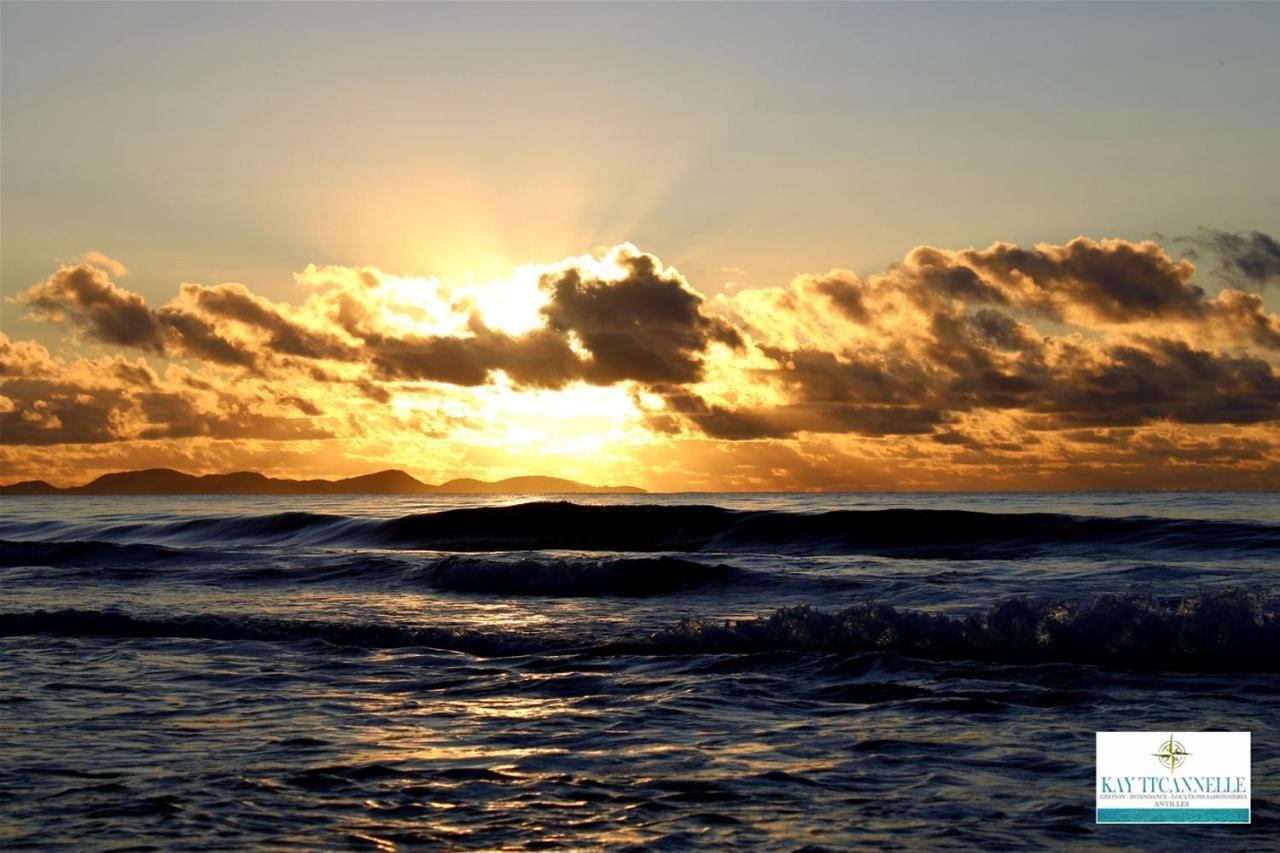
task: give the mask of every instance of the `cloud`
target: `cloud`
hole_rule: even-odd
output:
[[[880,273],[861,275],[843,269],[799,277],[782,287],[736,287],[708,300],[674,269],[629,245],[525,270],[509,281],[475,284],[388,275],[374,268],[312,267],[298,276],[300,299],[274,302],[240,284],[184,284],[159,308],[111,280],[124,269],[99,256],[63,269],[13,299],[39,318],[68,325],[82,338],[145,357],[57,358],[35,342],[2,340],[0,350],[0,446],[89,448],[134,443],[204,446],[217,441],[261,442],[291,448],[333,437],[365,446],[371,465],[396,452],[421,460],[424,440],[453,460],[504,458],[517,468],[536,445],[564,461],[601,455],[605,446],[716,447],[739,458],[790,460],[810,483],[847,482],[814,474],[825,458],[853,466],[870,481],[937,487],[949,476],[1002,484],[1004,475],[1035,478],[1035,468],[1172,464],[1232,468],[1264,467],[1280,455],[1280,320],[1257,294],[1225,287],[1211,297],[1197,282],[1194,263],[1173,258],[1156,243],[1081,239],[1024,248],[1006,243],[960,250],[920,246]],[[558,426],[566,409],[592,394],[612,407],[598,435],[567,437]],[[773,483],[781,476],[754,468],[740,482]]]
[[[47,279],[14,298],[15,303],[27,306],[37,318],[54,322],[68,322],[91,339],[104,343],[160,354],[175,352],[216,363],[252,367],[255,362],[253,354],[221,336],[212,325],[198,317],[173,307],[152,311],[142,296],[114,284],[103,269],[87,263],[70,267],[64,266]]]
[[[546,272],[537,283],[545,297],[532,329],[516,335],[493,328],[467,295],[436,293],[434,305],[422,292],[404,294],[405,284],[365,267],[355,276],[328,270],[328,285],[301,308],[273,303],[232,282],[213,286],[183,284],[176,300],[153,311],[141,295],[115,285],[104,270],[86,263],[62,269],[16,298],[42,319],[69,323],[87,336],[104,343],[256,371],[271,370],[270,362],[289,359],[363,364],[372,379],[430,381],[465,386],[488,384],[499,371],[519,386],[556,389],[577,380],[602,386],[631,381],[647,384],[696,382],[702,375],[704,355],[713,343],[741,349],[744,341],[727,321],[704,312],[704,301],[675,270],[665,269],[654,257],[622,245],[607,255],[607,273],[570,261]],[[433,326],[442,332],[423,333]]]
[[[88,251],[81,260],[86,264],[100,268],[118,278],[128,276],[128,270],[122,262],[97,251]]]
[[[1114,346],[1096,352],[1083,348],[1072,350],[1055,365],[1056,369],[1023,407],[1029,412],[1045,416],[1030,421],[1037,429],[1062,429],[1083,426],[1130,426],[1162,421],[1189,424],[1252,424],[1280,419],[1280,376],[1269,363],[1259,358],[1230,356],[1193,348],[1180,341],[1159,339],[1143,341],[1143,346]]]
[[[1190,283],[1196,269],[1190,262],[1173,260],[1156,242],[1133,243],[1120,240],[1096,241],[1081,237],[1062,245],[1039,244],[1030,250],[1002,242],[985,249],[950,252],[918,248],[908,259],[933,272],[945,271],[953,278],[966,271],[973,275],[968,293],[954,290],[952,295],[977,301],[1013,304],[1055,320],[1070,320],[1083,315],[1102,323],[1128,323],[1159,318],[1192,318],[1204,315],[1205,291]]]
[[[197,359],[217,364],[257,369],[257,358],[251,348],[242,343],[233,341],[219,333],[214,325],[195,315],[170,307],[163,307],[153,314],[165,332],[166,346],[163,351],[173,351]]]
[[[7,445],[91,444],[115,441],[121,437],[113,428],[111,416],[117,403],[117,396],[112,390],[104,388],[89,388],[46,380],[17,378],[4,382],[3,394],[13,402],[13,409],[0,414],[0,440]]]
[[[1280,243],[1270,236],[1260,231],[1231,232],[1201,228],[1194,236],[1180,238],[1180,242],[1190,243],[1215,255],[1219,263],[1219,272],[1230,278],[1251,286],[1261,287],[1280,279]]]
[[[38,318],[56,322],[66,319],[91,337],[104,343],[160,352],[164,349],[164,329],[140,295],[117,287],[103,270],[86,262],[72,267],[63,267],[48,278],[17,297],[17,302],[30,307]]]
[[[686,391],[667,396],[668,407],[655,423],[670,432],[675,425],[660,418],[674,415],[699,433],[724,440],[749,440],[809,433],[854,433],[864,436],[927,434],[953,421],[959,414],[980,411],[1018,413],[1029,430],[1058,430],[1094,426],[1129,426],[1165,422],[1191,424],[1253,424],[1280,420],[1280,376],[1269,362],[1258,358],[1226,355],[1195,349],[1180,341],[1153,338],[1138,346],[1096,346],[1078,342],[1057,342],[1024,358],[1001,357],[966,336],[924,352],[919,362],[901,361],[897,370],[888,369],[878,360],[848,360],[810,350],[774,353],[783,362],[770,378],[786,390],[787,403],[740,407],[727,406]]]
[[[829,299],[834,308],[849,320],[855,323],[867,323],[871,319],[865,301],[865,287],[855,274],[847,271],[833,270],[824,276],[816,277],[803,277],[800,283],[801,287]]]
[[[332,432],[318,425],[313,417],[296,417],[282,411],[286,407],[316,416],[319,410],[298,396],[267,404],[261,387],[219,380],[186,382],[187,375],[177,370],[172,379],[160,377],[142,358],[132,362],[119,355],[69,362],[53,357],[45,348],[33,342],[13,342],[0,333],[0,391],[10,403],[0,414],[0,444],[19,446],[91,444],[152,439],[196,437],[295,440],[332,437]]]
[[[703,301],[676,271],[663,269],[654,256],[626,251],[615,254],[626,273],[621,279],[600,279],[574,266],[544,277],[541,284],[552,296],[542,312],[551,331],[564,335],[575,335],[589,354],[583,366],[582,377],[596,385],[631,380],[651,384],[696,382],[702,375],[702,355],[713,342],[740,349],[744,341],[731,325],[702,311]]]
[[[309,359],[335,359],[348,360],[354,357],[351,349],[334,335],[316,332],[299,323],[286,318],[281,309],[268,300],[254,295],[243,285],[232,283],[209,287],[193,284],[182,284],[179,298],[194,310],[211,318],[239,323],[266,332],[267,338],[258,345],[274,353]]]
[[[851,433],[874,437],[927,434],[946,419],[946,412],[920,406],[884,406],[853,404],[837,404],[808,401],[784,405],[736,409],[708,402],[692,393],[667,398],[669,407],[695,426],[701,434],[714,438],[734,441],[792,437],[800,433]]]
[[[933,433],[957,439],[945,427],[968,413],[1011,413],[1036,430],[1170,423],[1239,425],[1280,421],[1279,378],[1272,362],[1244,348],[1280,349],[1280,319],[1266,312],[1257,295],[1227,289],[1211,300],[1193,281],[1194,265],[1173,259],[1156,244],[1077,239],[1061,246],[1042,244],[1029,251],[1010,244],[958,251],[919,247],[883,274],[863,279],[846,270],[799,277],[788,288],[730,294],[717,301],[769,362],[739,373],[746,382],[772,390],[772,398],[742,402],[730,386],[683,388],[669,393],[667,411],[651,416],[655,427],[669,433],[689,431],[725,440],[750,440],[810,433],[880,436]],[[1051,333],[1036,327],[1046,319],[1057,325]]]
[[[583,373],[581,361],[563,337],[543,330],[512,336],[488,329],[477,319],[469,336],[388,336],[366,331],[364,349],[376,377],[385,380],[425,380],[464,386],[478,386],[488,382],[494,371],[502,370],[521,386],[559,388]]]

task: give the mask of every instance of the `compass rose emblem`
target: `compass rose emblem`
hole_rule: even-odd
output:
[[[1181,743],[1176,741],[1171,734],[1167,741],[1162,742],[1158,752],[1153,754],[1165,768],[1172,772],[1185,763],[1186,759],[1190,754],[1185,749]]]

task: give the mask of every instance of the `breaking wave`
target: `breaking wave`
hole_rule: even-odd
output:
[[[1002,600],[983,613],[959,616],[900,609],[870,601],[835,612],[805,606],[780,609],[765,617],[724,622],[690,619],[646,636],[603,637],[590,625],[560,635],[413,627],[382,623],[331,622],[198,614],[172,617],[141,616],[117,611],[59,610],[0,614],[0,636],[36,635],[278,642],[312,641],[371,649],[426,647],[483,656],[578,653],[599,656],[739,655],[891,653],[930,660],[975,660],[999,663],[1066,662],[1147,670],[1280,672],[1280,613],[1274,596],[1258,591],[1223,589],[1183,598],[1163,598],[1147,594],[1100,595],[1086,601],[1055,601],[1020,598]]]
[[[903,610],[870,601],[834,613],[805,606],[781,609],[767,617],[716,623],[688,619],[639,643],[614,647],[649,654],[743,654],[781,651],[835,652],[884,651],[929,659],[971,659],[1015,663],[1066,662],[1159,670],[1280,671],[1280,611],[1273,596],[1263,592],[1226,588],[1182,598],[1162,598],[1146,593],[1104,594],[1082,602],[1013,598],[999,602],[983,613],[961,616]]]

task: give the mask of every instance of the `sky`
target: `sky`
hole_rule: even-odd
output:
[[[1280,247],[1280,57],[1280,4],[828,4],[2,3],[0,17],[0,479],[79,483],[106,471],[162,465],[200,473],[251,468],[282,476],[345,476],[396,466],[426,480],[542,474],[667,489],[1280,488]]]

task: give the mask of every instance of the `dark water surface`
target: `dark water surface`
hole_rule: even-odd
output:
[[[523,497],[0,498],[0,847],[152,848],[555,847],[826,846],[1095,847],[1277,848],[1280,694],[1280,502],[1274,494],[743,495],[583,496],[529,505]],[[1095,827],[1092,816],[1095,730],[1253,731],[1253,826]]]

